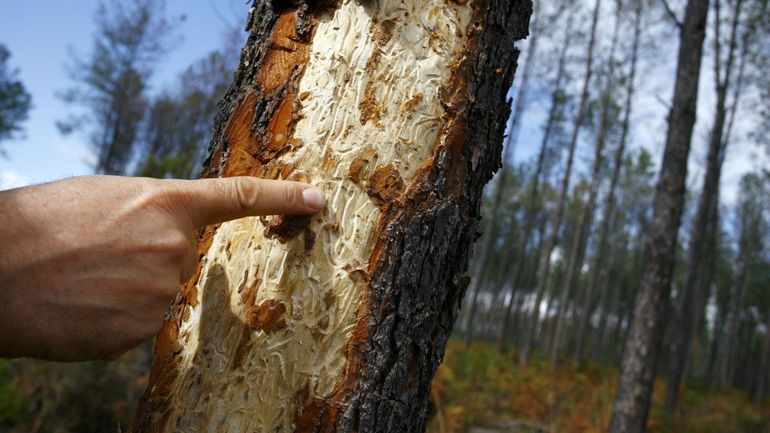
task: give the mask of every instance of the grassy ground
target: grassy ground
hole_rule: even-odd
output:
[[[617,381],[617,371],[592,363],[564,364],[559,371],[552,374],[544,360],[536,358],[526,368],[519,368],[514,361],[515,353],[499,355],[494,344],[483,342],[474,343],[468,351],[464,351],[461,340],[452,340],[449,345],[445,362],[440,368],[434,383],[432,398],[437,408],[437,414],[430,424],[428,433],[463,433],[472,425],[489,425],[512,420],[524,421],[545,427],[552,433],[579,433],[605,432],[609,423],[611,404]],[[665,388],[665,380],[659,379],[656,384],[653,409],[650,422],[650,433],[770,433],[770,403],[760,407],[751,404],[744,393],[734,390],[717,390],[697,385],[689,385],[683,394],[681,408],[674,422],[666,424],[661,405]]]

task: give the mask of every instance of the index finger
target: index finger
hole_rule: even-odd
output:
[[[181,199],[181,203],[195,228],[250,216],[279,215],[307,215],[316,213],[323,208],[325,201],[322,193],[319,189],[307,184],[289,181],[260,179],[252,177],[234,177],[196,180],[170,180]]]

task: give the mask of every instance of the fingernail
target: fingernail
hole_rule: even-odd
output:
[[[319,189],[315,188],[306,188],[302,193],[304,204],[308,207],[312,209],[319,210],[324,207],[325,201],[323,194]]]

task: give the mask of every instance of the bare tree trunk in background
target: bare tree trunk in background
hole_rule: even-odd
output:
[[[590,84],[593,74],[593,64],[597,27],[601,5],[601,0],[596,0],[594,8],[589,42],[587,52],[586,67],[582,91],[573,127],[566,166],[562,182],[558,207],[553,220],[552,231],[543,251],[538,271],[538,279],[535,302],[529,326],[529,332],[524,342],[520,355],[519,364],[526,364],[531,354],[536,336],[536,330],[539,319],[539,305],[545,293],[550,276],[551,254],[559,240],[560,232],[570,186],[574,158],[578,135],[585,116]]]
[[[596,360],[606,360],[605,354],[606,338],[609,331],[609,315],[617,305],[619,301],[619,288],[610,284],[609,279],[605,279],[602,283],[602,288],[600,297],[601,301],[599,308],[599,321],[593,343],[593,358]]]
[[[724,343],[725,331],[729,326],[725,324],[730,310],[724,306],[717,305],[718,309],[716,316],[714,328],[715,330],[712,340],[706,370],[706,376],[712,381],[716,383],[720,383],[717,372],[720,355],[720,346],[725,349]],[[747,52],[748,48],[747,37],[750,34],[746,31],[743,36],[743,44],[740,56],[740,64],[736,84],[733,90],[733,100],[725,134],[726,140],[729,143],[731,139],[739,102],[742,92],[746,75],[746,68],[748,57]],[[716,266],[717,245],[716,236],[711,239],[711,248],[709,260],[711,264],[710,272],[715,272]],[[714,204],[716,211],[712,216],[715,233],[719,234],[718,215],[718,202]],[[705,303],[709,300],[705,297],[701,313],[701,324],[705,313]]]
[[[511,164],[521,128],[520,122],[527,105],[527,94],[531,72],[537,59],[538,40],[542,30],[538,25],[541,19],[541,2],[534,2],[534,8],[529,41],[515,105],[511,118],[511,125],[507,142],[504,147],[503,166],[498,175],[493,196],[493,208],[489,218],[491,225],[481,249],[482,250],[478,272],[474,281],[464,344],[467,350],[473,337],[473,324],[477,307],[478,297],[487,280],[490,259],[498,236],[500,226],[499,222],[501,205],[504,200],[504,194],[506,189],[509,164]]]
[[[713,383],[717,383],[717,358],[719,354],[719,348],[722,337],[721,327],[724,326],[724,317],[722,308],[719,308],[715,319],[714,332],[711,337],[706,371],[706,378]]]
[[[553,340],[550,350],[549,364],[552,371],[555,370],[560,351],[564,318],[566,309],[572,289],[575,284],[576,275],[582,267],[584,260],[587,241],[593,224],[595,206],[601,182],[601,171],[604,161],[604,150],[611,121],[610,112],[615,83],[615,55],[619,34],[622,10],[622,2],[617,2],[615,20],[608,60],[608,69],[606,73],[605,84],[601,97],[601,110],[599,127],[597,133],[588,200],[584,205],[579,216],[569,255],[567,267],[559,294],[560,300],[555,320],[555,328]],[[580,314],[586,314],[585,310]]]
[[[666,411],[669,418],[674,415],[678,401],[680,387],[683,381],[685,366],[689,357],[693,335],[695,331],[695,286],[702,267],[705,250],[715,234],[710,228],[711,212],[717,210],[715,205],[718,201],[722,166],[725,156],[727,145],[725,133],[728,111],[727,100],[730,87],[738,39],[738,31],[743,0],[736,0],[733,13],[727,58],[724,68],[724,78],[721,54],[720,25],[720,0],[715,0],[715,58],[714,63],[715,83],[717,98],[714,123],[711,131],[706,173],[695,220],[692,227],[684,285],[682,291],[678,325],[675,329],[674,352],[668,378],[666,396]],[[706,281],[704,285],[709,286],[711,281]]]
[[[740,323],[740,316],[743,305],[743,299],[747,284],[750,258],[742,248],[738,261],[740,268],[738,277],[735,284],[735,289],[731,296],[729,312],[727,314],[727,323],[723,335],[720,355],[718,359],[717,370],[718,368],[717,383],[721,386],[729,386],[732,382],[736,347]]]
[[[503,331],[512,330],[516,345],[519,345],[523,337],[523,332],[527,331],[523,324],[525,324],[527,319],[526,309],[526,303],[528,295],[528,291],[519,290],[510,292],[519,294],[516,306],[513,315],[514,319],[510,326]],[[532,255],[528,259],[530,269],[528,269],[520,274],[519,288],[526,282],[522,279],[524,275],[534,275],[534,269],[539,262],[542,250],[542,243],[544,242],[547,223],[546,218],[540,218],[537,227],[537,237],[535,241],[537,244],[531,249]],[[548,173],[544,173],[544,178],[548,178]],[[506,338],[504,341],[508,341]]]
[[[619,305],[621,288],[612,277],[614,270],[614,262],[625,260],[627,253],[624,246],[618,251],[618,245],[611,242],[608,246],[608,256],[617,259],[605,264],[607,277],[602,280],[599,284],[601,284],[599,314],[599,321],[596,334],[594,338],[592,351],[593,353],[593,359],[600,361],[607,361],[606,350],[606,343],[610,325],[610,314],[615,314]],[[616,212],[608,230],[612,231],[620,222],[619,215]]]
[[[714,330],[711,338],[708,358],[706,370],[706,375],[709,380],[714,383],[718,383],[717,376],[717,361],[720,354],[720,346],[723,341],[724,331],[726,327],[726,318],[727,309],[717,301],[717,309],[714,321]]]
[[[526,35],[532,4],[526,0],[477,0],[472,3],[431,0],[281,2],[255,0],[247,27],[251,32],[233,83],[220,106],[204,177],[248,175],[305,180],[327,190],[328,204],[324,213],[313,217],[246,218],[201,230],[200,259],[194,276],[175,301],[158,338],[152,372],[133,427],[134,432],[209,431],[223,432],[424,432],[430,387],[466,289],[469,250],[478,228],[482,189],[500,164],[504,128],[511,108],[505,103],[516,65],[515,41]]]
[[[693,317],[694,322],[693,329],[691,354],[686,362],[684,371],[682,375],[683,379],[694,375],[690,373],[696,368],[695,359],[699,349],[699,337],[705,321],[706,309],[711,292],[717,265],[717,249],[719,234],[719,226],[720,222],[719,211],[719,200],[715,200],[710,211],[710,218],[706,228],[707,233],[713,233],[709,238],[709,242],[705,245],[701,267],[701,274],[697,279],[694,304],[695,313]]]
[[[754,403],[758,405],[764,401],[765,395],[768,368],[770,368],[770,311],[765,312],[766,319],[765,326],[765,332],[762,337],[761,343],[759,367],[757,370],[756,386],[753,398]]]
[[[575,359],[582,359],[584,351],[584,342],[595,307],[594,294],[599,286],[606,277],[605,262],[611,224],[615,216],[616,200],[616,191],[622,169],[630,126],[630,119],[635,91],[635,85],[642,30],[642,22],[643,2],[636,2],[635,8],[634,31],[630,63],[630,72],[628,77],[621,136],[614,155],[613,172],[599,231],[598,247],[590,270],[591,274],[585,295],[575,348]]]
[[[760,357],[760,345],[751,344],[752,340],[755,335],[755,326],[749,326],[749,323],[744,323],[739,334],[737,349],[738,361],[735,368],[732,373],[734,386],[746,389],[751,397],[756,387],[756,370],[758,367],[756,363]],[[756,335],[761,338],[761,335]]]
[[[535,171],[532,176],[531,188],[525,208],[524,221],[520,238],[513,251],[509,251],[506,262],[510,264],[514,261],[511,277],[507,283],[507,287],[512,301],[513,295],[520,287],[524,273],[525,263],[524,259],[536,221],[537,207],[541,184],[543,177],[548,149],[557,123],[559,113],[563,105],[563,88],[565,77],[567,56],[570,45],[572,28],[572,16],[570,16],[565,27],[564,42],[560,51],[556,76],[551,94],[551,104],[542,139]],[[507,344],[510,326],[510,319],[513,303],[509,302],[506,306],[502,322],[502,326],[498,341],[498,350],[503,353]]]
[[[641,433],[645,431],[652,396],[658,353],[661,345],[668,307],[678,234],[684,204],[688,157],[697,108],[698,87],[709,6],[709,0],[688,0],[681,30],[681,39],[673,100],[668,120],[669,126],[663,160],[653,206],[654,217],[650,225],[640,286],[636,297],[633,314],[621,364],[617,395],[614,403],[609,433]]]

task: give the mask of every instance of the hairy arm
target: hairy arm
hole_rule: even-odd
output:
[[[73,361],[104,358],[118,354],[153,336],[161,327],[164,311],[182,283],[189,279],[193,271],[195,251],[194,230],[202,226],[248,216],[282,214],[312,214],[322,209],[324,201],[320,191],[306,184],[250,178],[207,179],[191,181],[101,176],[86,176],[35,186],[0,192],[0,349],[0,357],[33,357],[52,360]]]

